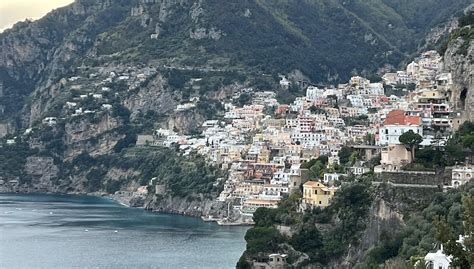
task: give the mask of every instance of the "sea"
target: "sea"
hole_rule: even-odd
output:
[[[234,268],[245,247],[244,236],[248,227],[220,226],[215,223],[204,222],[199,218],[150,212],[137,208],[128,208],[108,198],[88,196],[35,194],[0,194],[0,268],[45,268],[49,269],[86,268]]]

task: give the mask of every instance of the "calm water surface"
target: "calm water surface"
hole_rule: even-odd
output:
[[[108,199],[93,197],[62,195],[35,195],[0,194],[0,268],[209,268],[234,268],[245,247],[244,235],[247,227],[222,227],[212,223],[206,223],[196,218],[147,212],[141,209],[126,208]]]

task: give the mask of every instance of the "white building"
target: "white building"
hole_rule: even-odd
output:
[[[291,83],[285,76],[281,76],[280,85],[284,87],[289,87]]]
[[[348,95],[347,98],[350,102],[353,107],[363,107],[364,105],[364,98],[362,96],[358,95]]]
[[[416,116],[407,116],[404,110],[393,110],[387,114],[385,119],[384,124],[379,130],[379,139],[378,143],[381,145],[388,145],[401,144],[399,137],[406,132],[410,131],[410,130],[419,135],[423,136],[423,129],[421,125],[421,121],[420,117]]]
[[[307,100],[309,100],[313,101],[319,98],[325,97],[324,96],[325,91],[324,89],[320,89],[314,86],[309,86],[306,91],[306,96]]]
[[[467,183],[473,178],[474,168],[473,166],[463,166],[461,167],[457,167],[453,168],[452,173],[451,187],[458,188],[458,187]]]
[[[447,256],[443,251],[443,247],[441,244],[441,248],[434,253],[428,253],[425,257],[424,259],[426,268],[431,269],[447,269],[451,268],[450,265],[452,260],[452,256]]]
[[[53,126],[57,124],[57,118],[55,117],[47,117],[43,119],[42,123],[45,124],[49,126]]]

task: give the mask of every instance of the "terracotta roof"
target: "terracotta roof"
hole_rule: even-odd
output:
[[[384,125],[420,125],[421,121],[420,117],[418,116],[409,116],[405,115],[405,111],[403,110],[392,110],[392,111],[388,113],[385,120]]]

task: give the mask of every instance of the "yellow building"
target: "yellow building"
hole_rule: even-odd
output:
[[[257,163],[269,163],[270,161],[270,150],[269,150],[265,148],[261,148],[260,151],[260,152],[257,157]]]
[[[326,207],[329,205],[331,200],[336,192],[337,188],[333,187],[327,187],[320,182],[312,181],[308,181],[303,184],[303,203],[307,205],[307,206]]]

